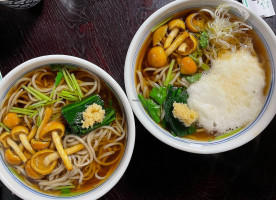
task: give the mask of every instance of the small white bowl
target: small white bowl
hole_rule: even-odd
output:
[[[23,199],[34,200],[47,200],[51,199],[56,200],[64,199],[81,200],[85,200],[98,199],[109,191],[120,179],[126,170],[131,158],[133,152],[135,140],[135,123],[133,113],[131,107],[125,94],[117,82],[106,72],[97,66],[85,60],[76,57],[63,55],[49,55],[35,58],[25,62],[12,70],[1,80],[0,84],[1,88],[0,93],[0,99],[2,100],[9,90],[17,80],[29,72],[40,67],[51,64],[69,64],[77,66],[87,70],[93,73],[102,79],[113,92],[117,98],[125,114],[127,122],[127,140],[124,154],[119,164],[113,173],[104,183],[92,190],[78,196],[68,197],[58,197],[45,194],[29,187],[23,182],[18,179],[8,168],[1,156],[0,161],[0,179],[12,192]]]
[[[261,133],[273,118],[276,112],[276,103],[275,71],[276,53],[275,49],[276,43],[276,38],[273,32],[263,19],[261,18],[241,4],[235,1],[219,0],[211,0],[207,1],[199,0],[182,0],[178,1],[175,1],[166,5],[155,12],[143,23],[135,35],[131,43],[126,57],[124,77],[125,77],[125,86],[127,94],[133,110],[137,117],[147,130],[153,134],[157,138],[163,142],[173,147],[184,151],[203,154],[218,153],[233,149],[247,143]],[[138,54],[141,48],[153,27],[169,17],[184,10],[192,8],[201,8],[210,6],[215,7],[225,3],[241,7],[249,13],[248,23],[254,28],[256,32],[263,42],[268,53],[271,63],[271,82],[268,96],[262,110],[256,119],[248,126],[239,132],[226,138],[210,142],[204,142],[188,139],[176,137],[173,136],[167,131],[154,122],[144,109],[138,99],[135,83],[135,67]]]

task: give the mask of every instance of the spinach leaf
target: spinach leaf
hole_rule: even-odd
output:
[[[73,134],[78,135],[83,135],[88,133],[98,128],[103,126],[108,125],[113,121],[115,120],[116,115],[114,110],[111,106],[111,104],[108,108],[104,108],[105,112],[105,116],[104,120],[100,123],[96,123],[92,126],[94,127],[89,127],[88,129],[84,128],[82,128],[82,123],[83,117],[82,113],[86,110],[88,106],[93,104],[94,103],[103,106],[104,102],[99,95],[92,95],[80,101],[66,105],[66,106],[62,107],[62,114],[65,119],[67,122],[69,127],[68,127]]]
[[[152,99],[160,105],[162,105],[165,100],[167,96],[167,88],[165,87],[155,87],[154,89],[153,87],[149,95],[151,98]]]
[[[51,64],[50,67],[52,71],[61,71],[62,69],[62,65],[58,64]]]
[[[168,88],[168,97],[164,104],[165,111],[165,115],[164,120],[167,122],[163,122],[164,124],[168,124],[170,128],[173,135],[181,137],[194,133],[196,129],[194,126],[187,127],[181,122],[178,119],[174,118],[172,111],[173,111],[173,104],[174,102],[181,103],[187,103],[188,95],[187,91],[186,93],[186,88],[179,88],[169,85]]]
[[[209,43],[208,38],[208,33],[205,31],[203,31],[200,36],[200,41],[199,42],[202,49],[203,47],[203,49],[207,47],[208,45],[208,41]]]
[[[143,106],[151,117],[156,123],[160,123],[161,112],[160,111],[160,106],[155,103],[152,99],[146,99],[142,96],[144,95],[139,94],[138,97]]]
[[[186,75],[188,76],[185,76],[185,78],[190,84],[193,83],[197,82],[201,77],[202,74],[201,73],[197,73],[195,74],[190,76]]]

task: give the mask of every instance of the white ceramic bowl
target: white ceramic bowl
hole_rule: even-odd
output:
[[[133,110],[137,117],[147,130],[153,134],[157,138],[163,142],[171,146],[181,150],[196,153],[206,154],[226,151],[240,146],[248,142],[260,134],[273,118],[276,111],[276,105],[275,70],[276,53],[275,49],[276,43],[276,39],[273,32],[264,20],[238,2],[223,0],[210,0],[206,1],[202,0],[178,0],[180,1],[175,1],[166,5],[155,12],[143,23],[135,35],[130,45],[125,62],[125,70],[124,74],[125,80],[125,86],[127,94]],[[255,120],[249,125],[238,133],[223,139],[210,142],[204,142],[181,138],[172,136],[170,133],[159,126],[150,118],[139,101],[137,95],[134,81],[136,60],[141,47],[149,34],[152,28],[161,22],[174,14],[187,9],[211,6],[215,7],[225,3],[235,5],[244,9],[249,13],[248,23],[253,27],[263,42],[268,53],[271,63],[271,81],[269,93],[263,109]]]
[[[29,60],[18,66],[6,75],[0,83],[1,88],[0,93],[0,97],[1,101],[12,86],[18,79],[36,68],[55,63],[71,64],[85,69],[92,72],[102,79],[113,92],[118,99],[121,106],[125,114],[127,122],[127,140],[124,154],[118,166],[111,176],[102,184],[96,188],[81,195],[72,197],[57,197],[44,194],[29,187],[22,182],[16,177],[14,176],[5,164],[1,156],[0,161],[0,179],[12,192],[23,199],[30,200],[47,200],[51,199],[56,200],[64,199],[83,200],[90,200],[99,198],[110,190],[120,179],[126,170],[131,158],[134,146],[135,138],[135,125],[134,118],[131,107],[125,94],[117,82],[106,72],[97,66],[85,60],[71,56],[61,55],[50,55],[36,58]]]

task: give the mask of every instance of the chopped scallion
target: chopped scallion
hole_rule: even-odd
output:
[[[210,66],[204,63],[202,63],[201,67],[203,70],[207,70],[210,69]]]
[[[1,122],[0,121],[0,126],[6,130],[8,132],[10,132],[9,128],[8,128]]]
[[[171,76],[174,64],[175,64],[175,60],[173,58],[172,60],[169,67],[168,73],[166,79],[164,83],[164,86],[168,86],[168,85],[171,80]]]
[[[44,105],[47,101],[48,100],[43,100],[38,102],[37,102],[27,107],[28,109],[32,109],[40,107]]]
[[[66,72],[67,70],[64,68],[62,68],[62,72],[65,80],[68,86],[70,91],[74,91],[74,89],[73,89],[71,81]]]
[[[27,87],[24,85],[22,85],[23,88],[30,93],[39,100],[40,100],[41,102],[42,98],[31,90]]]
[[[151,29],[151,32],[153,32],[158,29],[158,28],[162,26],[172,19],[173,17],[172,16],[164,20]]]
[[[27,87],[41,98],[48,101],[51,101],[51,98],[42,93],[36,89],[30,86]]]
[[[81,99],[83,96],[83,95],[79,86],[75,77],[73,73],[71,75],[73,81],[73,85],[75,85],[76,91],[76,93],[78,94],[80,101]]]

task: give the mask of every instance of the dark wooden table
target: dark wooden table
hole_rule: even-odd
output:
[[[142,126],[140,122],[136,119],[137,134],[135,147],[130,165],[122,178],[114,188],[102,198],[107,200],[166,199],[211,200],[231,199],[238,200],[261,200],[276,199],[276,117],[261,135],[242,147],[224,153],[209,155],[199,155],[183,152],[170,147],[161,142],[154,137]],[[45,0],[30,10],[14,10],[0,5],[0,68],[3,76],[17,65],[31,58],[51,54],[65,54],[80,57],[96,64],[106,71],[124,88],[124,62],[127,51],[132,38],[139,27],[145,20],[149,16],[155,11],[172,0],[68,0]],[[0,188],[0,200],[15,200],[19,198],[14,195],[1,183]],[[276,33],[276,16],[264,19]],[[273,0],[274,5],[276,9],[276,0]]]

